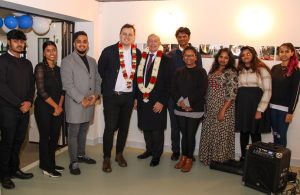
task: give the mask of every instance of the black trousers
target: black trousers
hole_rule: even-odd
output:
[[[39,140],[39,153],[40,163],[39,167],[42,169],[50,172],[54,170],[56,164],[55,161],[55,152],[56,150],[62,124],[63,118],[63,114],[59,116],[53,116],[52,110],[48,106],[43,103],[36,103],[35,108],[35,112],[34,113],[39,132],[40,139]]]
[[[180,129],[177,121],[176,116],[174,113],[175,103],[173,99],[171,98],[169,98],[168,105],[168,110],[170,119],[171,129],[171,146],[172,152],[180,152]]]
[[[247,132],[245,133],[241,132],[240,135],[240,144],[241,148],[242,158],[245,158],[246,152],[246,147],[249,143],[249,138],[251,135],[251,142],[254,143],[260,141],[261,141],[261,134],[259,133],[253,133]]]
[[[0,152],[0,177],[7,177],[11,174],[15,172],[19,169],[20,162],[19,155],[21,147],[25,139],[28,127],[29,119],[29,112],[23,114],[18,108],[8,107],[0,107],[0,114],[1,122],[0,127],[1,131]]]
[[[164,130],[144,130],[143,132],[145,141],[146,143],[146,151],[151,153],[154,160],[155,159],[160,159],[161,156],[163,152],[164,142]]]
[[[113,142],[114,132],[118,130],[117,142],[116,149],[116,154],[122,153],[124,149],[128,133],[129,125],[133,107],[134,98],[132,93],[124,93],[126,94],[118,95],[116,94],[112,96],[103,96],[104,117],[105,125],[103,137],[103,147],[104,157],[111,157],[111,151],[113,146]]]
[[[201,119],[199,118],[192,118],[181,116],[176,116],[182,135],[181,145],[182,149],[182,155],[189,157],[187,158],[192,158],[194,153],[195,145],[195,138]]]

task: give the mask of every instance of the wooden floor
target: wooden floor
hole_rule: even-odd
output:
[[[25,180],[13,179],[17,187],[13,190],[8,190],[2,189],[2,195],[66,195],[70,194],[75,195],[128,195],[154,195],[182,195],[205,194],[216,194],[221,195],[229,194],[258,195],[262,193],[243,185],[240,176],[209,169],[209,168],[202,165],[197,161],[190,173],[183,173],[173,168],[176,162],[170,160],[170,153],[163,154],[159,167],[149,167],[150,159],[142,160],[137,159],[136,156],[144,151],[138,149],[126,148],[125,155],[129,166],[126,168],[120,168],[113,160],[112,165],[113,171],[109,174],[102,172],[101,168],[102,162],[102,144],[94,146],[88,146],[87,151],[89,155],[97,160],[97,165],[80,164],[82,174],[79,176],[74,176],[69,173],[68,168],[69,161],[67,150],[57,156],[57,164],[64,166],[66,168],[61,178],[49,178],[48,176],[42,175],[41,170],[37,167],[38,163],[34,163],[35,166],[28,171],[34,172],[34,178],[30,180]],[[37,150],[38,145],[32,145],[30,151]],[[22,159],[29,155],[24,153]]]

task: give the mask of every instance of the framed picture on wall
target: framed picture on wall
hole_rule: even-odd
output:
[[[43,43],[49,40],[49,38],[38,38],[38,61],[39,63],[43,61]]]

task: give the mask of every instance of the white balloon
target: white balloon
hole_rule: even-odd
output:
[[[49,31],[50,27],[49,19],[47,19],[40,17],[33,17],[33,23],[32,28],[35,33],[41,35],[45,34]]]
[[[7,33],[11,30],[13,30],[8,28],[8,26],[7,28],[5,24],[3,24],[2,29],[5,33]]]
[[[23,13],[13,12],[13,15],[17,17],[24,15],[26,14]]]

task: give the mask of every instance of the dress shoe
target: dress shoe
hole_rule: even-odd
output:
[[[55,170],[50,171],[42,170],[42,172],[43,174],[48,176],[51,177],[55,178],[60,177],[63,175],[59,172]]]
[[[105,156],[102,167],[103,172],[110,173],[112,170],[110,160],[110,158],[106,157]]]
[[[150,163],[150,167],[154,167],[159,165],[160,159],[154,158],[153,158]]]
[[[173,152],[173,154],[171,156],[171,160],[176,161],[179,159],[180,153],[181,152]]]
[[[8,177],[5,177],[1,179],[2,187],[6,189],[11,189],[15,188],[15,185],[13,181]]]
[[[185,165],[187,158],[187,156],[181,156],[180,160],[179,161],[175,166],[176,169],[180,169]]]
[[[192,158],[193,162],[197,161],[196,160],[194,156]]]
[[[147,151],[137,156],[138,159],[145,159],[151,156],[151,153]]]
[[[69,166],[69,170],[72,175],[80,175],[81,173],[81,171],[80,170],[77,162],[72,162]]]
[[[115,160],[115,161],[119,163],[117,164],[121,167],[127,167],[127,163],[122,154],[117,154]]]
[[[20,169],[15,172],[16,173],[11,174],[11,177],[14,178],[25,179],[29,179],[33,177],[33,174],[31,173],[26,173],[22,172]]]
[[[78,156],[77,159],[78,157],[78,162],[83,163],[81,162],[88,164],[96,164],[96,161],[93,159],[87,156]]]
[[[56,165],[54,168],[56,171],[61,172],[65,170],[65,168],[61,166]]]
[[[193,161],[192,158],[187,158],[186,161],[185,165],[182,167],[181,171],[184,172],[190,172],[190,170],[191,170],[193,165]]]

